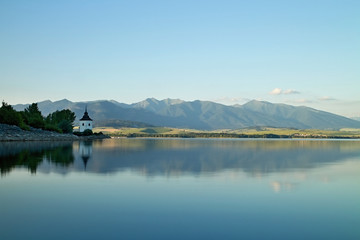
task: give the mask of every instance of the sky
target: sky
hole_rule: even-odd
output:
[[[0,5],[0,98],[10,104],[38,102],[49,99],[54,101],[66,98],[72,101],[86,101],[110,99],[125,103],[132,103],[153,97],[158,99],[175,98],[190,101],[199,99],[218,102],[226,105],[241,104],[253,99],[296,105],[303,105],[350,117],[360,117],[360,1],[332,0],[270,1],[266,0],[232,1],[192,0],[156,1],[141,0],[122,1],[64,0],[60,1],[36,0],[1,0]]]

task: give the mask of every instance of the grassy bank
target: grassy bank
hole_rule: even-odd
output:
[[[105,134],[115,137],[166,137],[189,138],[324,138],[324,139],[328,138],[355,139],[360,138],[360,129],[342,129],[338,131],[330,130],[326,130],[308,129],[304,130],[294,129],[277,128],[261,127],[233,130],[223,130],[205,131],[189,129],[168,128],[162,127],[138,128],[119,128],[99,127],[94,129],[94,132],[102,132]]]

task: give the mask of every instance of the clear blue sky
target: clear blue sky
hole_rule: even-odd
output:
[[[160,99],[170,98],[210,100],[228,104],[243,103],[250,99],[256,99],[298,105],[305,105],[349,116],[360,116],[360,1],[337,0],[283,1],[209,1],[184,0],[178,1],[102,1],[82,0],[75,1],[1,0],[0,8],[0,97],[10,104],[37,102],[48,99],[53,101],[66,98],[72,101],[86,101],[102,99],[111,99],[127,103],[137,102],[149,97]]]

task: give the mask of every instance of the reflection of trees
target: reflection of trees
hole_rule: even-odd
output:
[[[74,162],[74,158],[71,143],[40,143],[2,143],[0,147],[0,169],[1,175],[5,174],[9,172],[16,167],[24,167],[28,169],[31,173],[35,173],[39,166],[43,161],[47,161],[54,164],[62,166],[68,166]]]
[[[73,150],[72,145],[65,145],[67,146],[58,147],[53,149],[47,150],[45,150],[44,155],[45,159],[50,162],[55,164],[58,165],[66,167],[70,165],[74,162]]]
[[[14,167],[18,166],[22,166],[27,168],[29,169],[31,173],[36,173],[36,170],[39,164],[42,162],[43,158],[43,153],[39,152],[31,152],[28,150],[24,150],[14,155],[4,156],[0,156],[0,163],[1,173],[2,175],[11,171]]]

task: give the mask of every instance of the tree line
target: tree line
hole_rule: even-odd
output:
[[[61,133],[73,133],[73,124],[76,118],[75,113],[68,109],[57,111],[51,113],[46,117],[44,117],[38,107],[37,103],[33,103],[26,108],[22,111],[16,111],[12,106],[8,104],[3,101],[0,110],[0,123],[19,126],[21,128],[25,130],[30,130],[30,127],[37,128],[45,130],[54,131]]]

